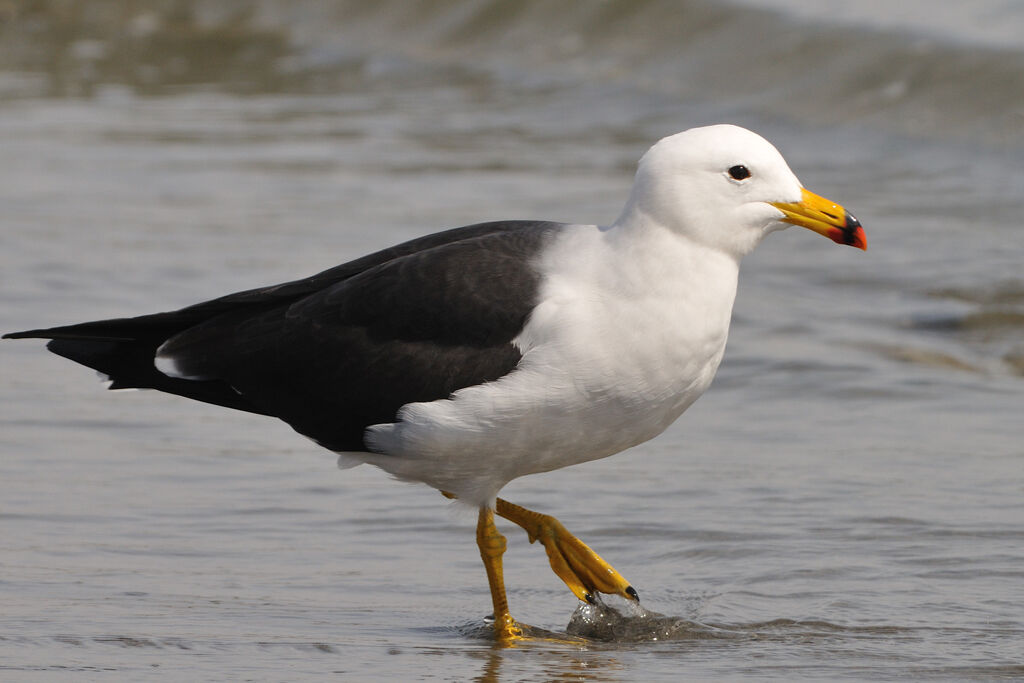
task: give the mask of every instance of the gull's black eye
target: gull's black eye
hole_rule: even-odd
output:
[[[731,178],[738,181],[749,178],[751,174],[748,168],[743,165],[737,165],[728,169],[728,172]]]

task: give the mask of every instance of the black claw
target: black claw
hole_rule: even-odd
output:
[[[625,591],[631,598],[638,602],[640,601],[638,593],[632,586],[628,586]]]
[[[596,601],[594,597],[591,593],[585,593],[585,597],[586,601],[592,605],[597,605]]]

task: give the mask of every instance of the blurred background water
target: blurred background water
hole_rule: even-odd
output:
[[[667,615],[648,634],[597,633],[585,644],[533,643],[509,650],[494,649],[481,625],[490,603],[472,532],[475,518],[424,487],[397,484],[367,466],[338,473],[332,458],[276,422],[147,392],[104,393],[92,374],[25,342],[0,344],[0,679],[132,680],[153,675],[192,680],[291,680],[329,673],[353,680],[632,680],[808,678],[1024,678],[1024,4],[1008,1],[814,3],[798,0],[596,2],[216,0],[5,1],[0,15],[0,331],[172,309],[227,292],[301,277],[406,238],[486,219],[529,218],[608,223],[619,213],[638,158],[657,138],[692,126],[727,121],[751,127],[775,142],[807,187],[847,205],[865,224],[871,249],[864,255],[796,229],[772,236],[744,265],[730,346],[714,387],[665,436],[614,458],[512,483],[506,498],[556,515],[632,580],[648,609]],[[519,530],[508,528],[507,581],[514,615],[539,627],[563,633],[578,605]]]

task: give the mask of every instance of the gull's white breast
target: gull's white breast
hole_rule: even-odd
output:
[[[595,226],[570,226],[547,247],[536,265],[542,276],[538,304],[515,342],[524,355],[515,371],[496,381],[460,390],[449,399],[404,405],[395,424],[376,425],[367,430],[367,442],[381,455],[364,458],[401,478],[420,481],[453,493],[468,502],[486,503],[512,478],[609,456],[658,435],[708,387],[724,352],[739,266],[734,259],[658,228],[603,230]]]

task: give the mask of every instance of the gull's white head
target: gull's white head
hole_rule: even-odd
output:
[[[656,224],[684,235],[703,245],[723,251],[738,259],[752,250],[767,233],[795,224],[810,228],[838,242],[866,248],[864,233],[856,219],[840,206],[805,190],[776,148],[762,137],[741,127],[723,124],[691,129],[660,140],[641,159],[630,199],[618,223],[623,224],[637,221]]]

